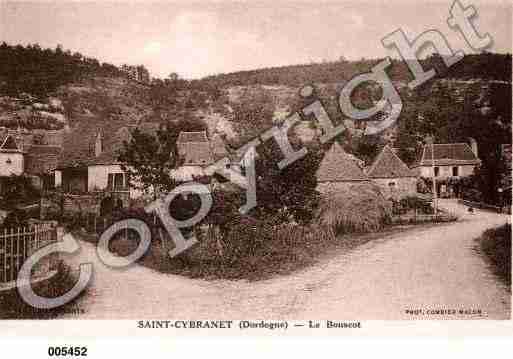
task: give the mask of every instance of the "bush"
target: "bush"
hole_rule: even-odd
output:
[[[20,296],[16,289],[0,292],[0,319],[45,319],[56,318],[62,313],[75,305],[78,297],[63,306],[52,309],[41,309],[35,308],[26,303]],[[33,289],[38,295],[46,297],[57,297],[62,295],[71,289],[75,283],[75,280],[70,272],[70,269],[61,261],[58,266],[57,270],[57,274],[47,280],[34,284]]]
[[[351,185],[346,191],[342,190],[323,197],[318,211],[317,220],[320,226],[330,231],[335,235],[357,232],[372,232],[377,231],[387,224],[391,223],[392,211],[392,203],[384,198],[377,187],[371,184]]]
[[[480,243],[480,248],[487,257],[490,262],[495,273],[506,285],[511,286],[511,224],[505,224],[503,226],[485,231],[479,239]]]
[[[195,228],[195,233],[199,243],[174,258],[170,258],[168,253],[173,247],[171,239],[165,230],[155,230],[149,250],[137,263],[161,272],[178,274],[196,278],[218,279],[216,278],[257,280],[281,273],[286,273],[314,262],[318,253],[335,238],[319,227],[295,225],[277,225],[273,220],[262,220],[246,216],[241,218],[239,223],[229,226],[224,233],[216,226],[209,226],[205,225],[201,228]],[[122,256],[128,255],[135,250],[139,242],[138,236],[125,236],[123,231],[119,231],[111,242],[110,250]],[[77,233],[81,238],[97,244],[98,237]],[[184,231],[184,237],[189,236]]]

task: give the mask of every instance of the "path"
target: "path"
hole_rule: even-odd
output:
[[[482,310],[482,315],[453,315],[446,317],[453,319],[475,319],[480,317],[492,319],[509,319],[510,297],[505,287],[494,277],[482,256],[475,252],[475,239],[485,230],[506,223],[508,216],[480,211],[474,215],[468,214],[463,206],[450,201],[442,201],[441,205],[462,215],[460,222],[411,229],[403,233],[389,235],[380,240],[371,242],[345,254],[336,255],[314,266],[292,274],[258,282],[232,281],[204,281],[159,273],[138,265],[122,271],[107,268],[96,258],[95,249],[90,243],[81,242],[82,252],[72,260],[74,266],[79,260],[93,262],[96,274],[88,293],[80,300],[79,307],[86,312],[78,318],[127,319],[151,318],[156,319],[204,319],[208,318],[231,319],[264,319],[269,318],[302,319],[437,319],[441,316],[410,316],[405,309],[457,309]]]

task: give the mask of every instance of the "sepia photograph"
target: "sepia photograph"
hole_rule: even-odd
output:
[[[304,335],[317,331],[337,336],[358,335],[379,321],[384,333],[389,323],[417,326],[467,321],[498,326],[511,320],[512,90],[512,2],[504,0],[342,1],[153,1],[72,1],[0,2],[0,326],[6,333],[29,323],[66,332],[92,320],[110,321],[95,327],[105,331],[122,319],[133,335],[176,333],[231,335],[261,333]],[[47,356],[87,356],[87,346],[48,346]]]

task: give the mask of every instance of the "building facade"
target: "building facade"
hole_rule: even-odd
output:
[[[350,188],[352,185],[362,183],[371,183],[369,178],[358,164],[354,157],[343,150],[343,149],[336,141],[325,154],[316,173],[317,179],[317,190],[321,193],[326,194],[335,193],[339,191],[344,191]]]
[[[471,138],[470,144],[464,143],[435,144],[423,146],[418,158],[412,167],[420,177],[430,181],[434,178],[437,183],[437,193],[441,196],[459,196],[459,191],[458,180],[463,177],[472,175],[481,162],[478,156],[478,149],[477,142]]]
[[[129,185],[128,176],[122,167],[122,163],[118,159],[118,154],[123,142],[130,140],[130,133],[127,127],[119,127],[114,129],[104,128],[91,129],[89,124],[81,124],[67,135],[64,141],[64,148],[54,175],[56,188],[61,188],[64,193],[77,196],[77,201],[90,202],[89,197],[93,198],[95,203],[94,212],[105,213],[104,207],[126,207],[130,206],[130,200],[138,198],[142,195],[141,191]],[[91,204],[86,207],[91,208]]]
[[[390,198],[399,199],[406,196],[415,194],[417,191],[417,185],[418,175],[405,164],[396,154],[391,147],[387,145],[382,150],[371,165],[366,172],[369,178],[380,187],[380,189],[385,198]]]
[[[1,188],[5,178],[12,176],[25,176],[30,179],[35,188],[45,190],[53,187],[53,171],[57,165],[58,159],[62,150],[61,146],[41,144],[34,144],[32,136],[22,136],[20,132],[13,132],[9,133],[0,134],[0,193],[3,192]]]

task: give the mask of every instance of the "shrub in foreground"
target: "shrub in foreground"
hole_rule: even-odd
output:
[[[485,255],[486,255],[490,262],[494,271],[503,282],[509,286],[511,286],[511,224],[507,224],[497,228],[486,230],[479,239],[480,243],[480,248]]]
[[[0,292],[0,319],[50,319],[58,317],[62,313],[73,307],[78,299],[77,298],[63,306],[52,309],[40,309],[32,307],[23,300],[15,288],[8,291]],[[63,295],[73,287],[76,281],[70,272],[70,269],[62,262],[60,262],[57,269],[57,273],[53,277],[41,282],[33,284],[33,288],[36,293],[41,296],[54,298]]]

